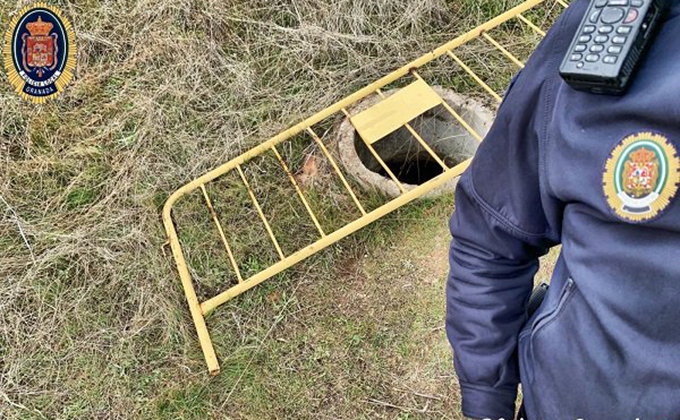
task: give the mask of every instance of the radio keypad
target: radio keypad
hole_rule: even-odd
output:
[[[588,7],[581,18],[578,31],[570,42],[570,49],[562,60],[559,72],[565,82],[575,90],[598,94],[620,95],[624,93],[631,82],[638,63],[643,59],[643,54],[649,47],[658,27],[663,25],[665,15],[674,3],[670,0],[587,0]]]
[[[644,0],[596,0],[589,18],[590,24],[584,26],[569,60],[579,62],[576,68],[583,68],[583,62],[594,63],[600,61],[605,64],[616,64],[625,44],[628,40],[628,36],[632,34],[633,27],[626,25],[637,20],[640,15],[638,8],[644,6]],[[607,54],[602,57],[599,53],[603,53]],[[585,51],[590,52],[584,56]],[[614,36],[610,37],[613,32]]]

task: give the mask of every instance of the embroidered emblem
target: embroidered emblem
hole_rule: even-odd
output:
[[[644,132],[627,137],[615,147],[606,163],[603,178],[603,188],[608,204],[617,215],[626,221],[637,222],[647,221],[656,217],[667,208],[676,194],[680,180],[680,162],[674,145],[664,136],[649,132]]]
[[[3,51],[4,63],[10,82],[20,96],[34,103],[42,103],[59,95],[72,78],[76,63],[76,48],[75,35],[70,23],[56,7],[41,2],[24,7],[11,21],[5,36]]]

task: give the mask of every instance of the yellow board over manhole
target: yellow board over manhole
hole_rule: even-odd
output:
[[[437,94],[425,81],[419,79],[376,105],[350,118],[353,125],[365,142],[372,144],[401,127],[408,122],[434,107],[441,104],[442,100]]]
[[[473,41],[484,43],[487,49],[496,53],[513,72],[525,66],[521,56],[527,55],[514,50],[502,25],[507,24],[510,30],[523,30],[534,35],[536,42],[546,33],[536,19],[568,6],[563,0],[529,0],[422,56],[235,158],[183,186],[170,196],[163,209],[163,221],[201,347],[209,370],[213,375],[219,373],[219,365],[206,324],[205,315],[219,306],[398,208],[460,176],[469,165],[470,159],[449,167],[409,122],[438,106],[475,139],[481,141],[483,137],[457,108],[443,99],[432,87],[447,85],[452,65],[495,104],[503,98],[493,89],[499,87],[484,77],[497,78],[499,62],[491,67],[488,62],[469,57],[458,48]],[[344,116],[348,118],[369,152],[383,169],[399,194],[373,209],[353,188],[353,180],[345,175],[339,165],[333,149],[326,144],[323,128],[331,126]],[[191,264],[195,255],[177,232],[198,223],[195,216],[175,225],[173,211],[177,202],[188,203],[191,199],[199,199],[205,213],[202,226],[208,226],[215,238],[209,243],[219,250],[208,255],[221,260],[210,266],[231,270],[221,278],[213,279],[212,285],[224,285],[219,293],[199,299],[195,286],[203,286],[202,279]],[[406,188],[374,148],[379,140],[403,127],[443,170],[439,175],[415,187]],[[327,224],[328,207],[319,209],[318,197],[328,195],[329,191],[318,191],[305,185],[294,169],[301,162],[291,157],[290,150],[306,150],[315,149],[315,159],[320,159],[337,182],[331,185],[344,192],[347,199],[344,203],[351,211],[334,209],[344,222]],[[288,186],[290,192],[282,198],[297,201],[300,226],[286,225],[282,231],[270,207],[273,200],[258,187],[256,176],[262,170],[250,170],[249,165],[259,165],[262,159],[268,159],[266,167],[269,174]],[[260,249],[250,249],[255,255],[243,256],[234,219],[224,218],[223,209],[248,205],[249,226],[260,226],[266,240]],[[314,235],[307,244],[290,243],[285,235],[303,230]],[[376,104],[352,116],[352,107],[371,95],[378,99]],[[219,185],[229,185],[227,192],[238,186],[241,195],[225,194],[216,190]],[[395,82],[404,88],[390,95],[381,91]],[[222,197],[240,197],[237,203],[222,203]],[[444,60],[445,73],[437,72],[437,64]],[[261,265],[263,255],[268,256],[267,264]],[[506,86],[511,74],[502,80]],[[230,284],[226,277],[235,279]]]

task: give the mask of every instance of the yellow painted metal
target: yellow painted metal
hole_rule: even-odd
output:
[[[358,199],[356,195],[350,186],[344,175],[343,175],[334,159],[317,134],[313,130],[310,126],[306,129],[320,148],[325,156],[329,161],[345,187],[363,215],[367,214],[364,208]]]
[[[394,131],[413,119],[441,103],[441,98],[425,81],[417,80],[396,92],[379,103],[352,117],[351,122],[359,134],[367,143],[372,144]]]
[[[502,99],[451,51],[514,18],[521,19],[536,31],[544,32],[527,20],[521,14],[548,0],[528,0],[523,3],[396,70],[246,152],[186,184],[170,195],[163,209],[163,221],[173,255],[202,350],[210,373],[215,374],[219,373],[219,366],[205,320],[205,315],[224,303],[378,219],[460,175],[469,166],[469,160],[446,170],[438,176],[412,189],[406,191],[375,151],[371,144],[394,129],[406,125],[411,120],[436,105],[441,105],[468,131],[479,141],[483,139],[466,120],[438,95],[431,95],[429,84],[416,70],[446,54],[453,57],[477,83],[494,96],[496,100]],[[238,279],[237,283],[217,295],[202,302],[198,300],[187,263],[172,215],[172,211],[177,201],[198,189],[201,190],[207,207],[217,229],[224,248]],[[289,255],[284,255],[264,213],[246,177],[242,165],[271,150],[280,162],[321,236],[317,241]],[[265,228],[281,260],[248,278],[242,278],[237,262],[227,240],[227,234],[219,222],[219,218],[206,189],[207,184],[234,170],[238,173]],[[304,132],[308,134],[328,161],[361,213],[361,216],[333,232],[324,232],[311,206],[276,146]],[[371,211],[367,212],[320,136],[314,131],[313,126],[339,113],[344,113],[354,125],[358,125],[369,140],[366,145],[402,192],[399,196]],[[403,90],[402,98],[409,98],[406,103],[399,99],[399,93],[390,96],[370,109],[363,115],[350,116],[347,108],[384,87],[404,77],[413,77],[417,80]],[[426,142],[411,128],[411,132],[421,144]],[[507,50],[499,44],[491,43],[503,52]],[[509,51],[507,57],[517,64]],[[562,4],[563,0],[552,0]],[[418,112],[404,108],[415,108]],[[431,148],[427,151],[436,155]],[[394,119],[393,114],[400,116]]]
[[[510,52],[492,37],[486,32],[481,35],[486,39],[496,48],[507,57],[520,68],[524,68],[525,64],[514,55]]]
[[[457,121],[466,128],[466,130],[470,132],[477,140],[481,142],[483,140],[482,136],[467,123],[449,104],[444,101],[442,104],[448,112],[452,114]]]
[[[517,14],[517,18],[524,22],[526,24],[535,32],[542,37],[543,37],[547,34],[527,18],[520,13],[521,14]]]
[[[176,192],[168,200],[164,209],[164,222],[172,253],[175,260],[192,318],[195,325],[199,341],[209,372],[214,375],[219,374],[219,365],[205,321],[204,315],[197,297],[181,247],[175,228],[169,228],[168,223],[173,224],[170,213],[171,207],[167,207],[169,202],[173,202],[183,195]],[[193,186],[192,190],[199,186]]]
[[[284,255],[268,221],[266,217],[263,212],[261,207],[240,165],[236,165],[236,168],[243,182],[246,187],[250,197],[268,233],[273,244],[281,259],[285,259],[285,255]]]
[[[361,136],[359,136],[362,140],[371,154],[381,166],[401,192],[402,194],[406,191],[402,183],[398,179],[394,173],[379,155],[371,143],[367,141]],[[344,107],[342,111],[347,118],[352,122],[352,117],[348,111]]]
[[[237,285],[222,293],[204,302],[200,305],[203,313],[208,313],[222,304],[277,274],[313,254],[321,250],[400,207],[454,178],[461,175],[469,165],[471,160],[467,160],[439,176],[396,198],[390,202],[321,239],[271,266],[250,278],[244,283]]]
[[[419,143],[428,153],[445,171],[449,169],[447,165],[444,162],[432,149],[413,128],[410,123],[406,122],[404,125],[407,129],[416,139]],[[385,96],[380,89],[375,90],[381,98],[385,98]],[[440,105],[443,101],[437,94],[438,102],[434,105]],[[423,79],[418,79],[419,83],[421,81],[425,83]]]
[[[314,224],[322,237],[326,236],[316,216],[310,206],[298,184],[295,178],[291,173],[287,165],[278,151],[275,145],[272,146],[272,150],[288,177],[291,182],[294,186],[295,190],[313,221]]]
[[[456,55],[452,51],[447,51],[447,53],[450,57],[456,61],[458,65],[462,68],[481,86],[491,95],[493,96],[496,101],[500,103],[502,101],[502,97],[498,94],[491,88],[467,65]]]
[[[203,194],[204,199],[218,231],[224,247],[228,255],[228,257],[237,276],[239,282],[243,282],[243,279],[237,264],[230,246],[228,242],[222,226],[220,222],[217,214],[213,206],[212,202],[207,193],[207,191],[204,185],[201,185],[200,188]]]
[[[447,165],[444,162],[432,149],[423,139],[412,127],[410,124],[406,123],[405,126],[410,133],[414,136],[419,143],[428,153],[445,171],[449,169]]]
[[[481,142],[483,140],[481,135],[469,125],[470,124],[461,117],[446,101],[442,100],[441,104],[470,134],[476,139]],[[417,71],[413,70],[412,73],[414,76],[420,80],[424,80],[418,73]]]

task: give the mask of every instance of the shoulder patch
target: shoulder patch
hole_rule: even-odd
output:
[[[626,137],[616,145],[605,164],[603,175],[603,189],[608,205],[615,214],[622,219],[629,222],[643,222],[652,220],[661,214],[670,204],[676,194],[680,180],[680,163],[675,146],[664,136],[656,133],[648,132],[643,132]]]

